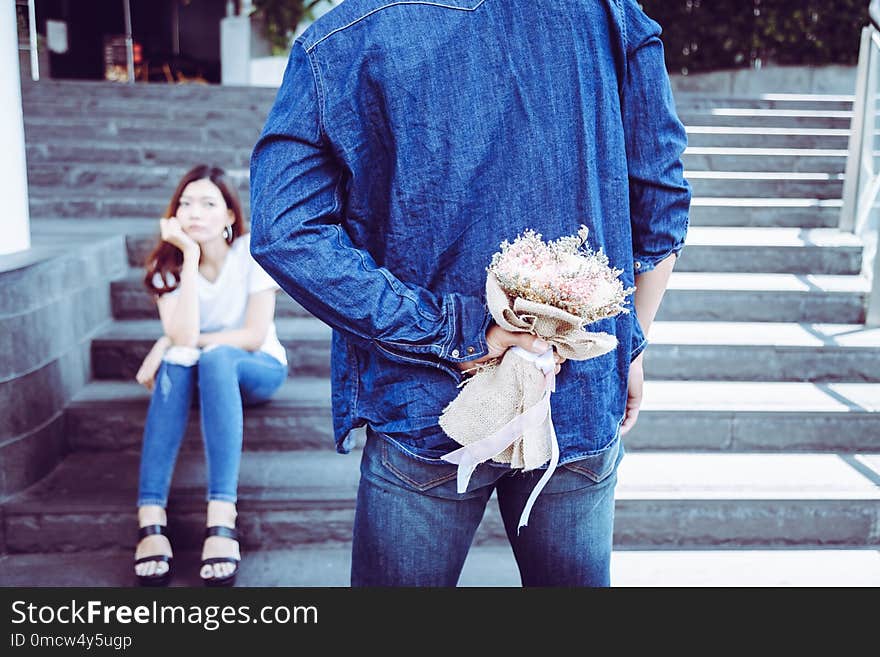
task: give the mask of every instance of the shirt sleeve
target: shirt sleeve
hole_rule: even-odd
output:
[[[630,362],[634,361],[649,344],[645,336],[635,311],[634,306],[629,314],[632,324]]]
[[[478,358],[488,353],[484,334],[491,318],[483,298],[455,293],[438,295],[414,282],[403,281],[386,268],[379,266],[369,252],[354,245],[344,227],[345,168],[336,158],[322,121],[323,90],[313,62],[301,43],[295,41],[277,98],[252,154],[250,182],[252,221],[250,250],[256,260],[279,285],[313,315],[344,334],[369,342],[395,361],[428,363],[458,374],[448,363]]]
[[[672,254],[679,254],[684,246],[689,220],[691,189],[684,177],[681,156],[687,145],[686,131],[677,115],[668,74],[665,65],[660,25],[646,15],[634,0],[623,0],[625,17],[626,67],[621,97],[629,181],[634,267],[636,275],[655,269],[657,264]]]

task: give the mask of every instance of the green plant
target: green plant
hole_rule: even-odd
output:
[[[303,18],[314,19],[313,10],[323,0],[254,0],[255,13],[262,19],[264,34],[270,45],[274,55],[282,55],[287,53],[290,47],[290,40],[297,26]]]
[[[868,0],[639,0],[645,11],[662,26],[667,65],[671,72],[691,72],[772,64],[818,65],[825,64],[855,64],[857,60],[860,28],[868,22]],[[314,19],[313,10],[325,0],[253,0],[256,11],[262,20],[264,32],[274,54],[287,54],[292,36],[301,20]]]
[[[803,65],[842,64],[851,65],[857,62],[861,27],[868,23],[868,0],[639,0],[646,13],[661,24],[668,68],[671,72],[694,72],[717,69],[747,67],[765,64],[790,64]]]

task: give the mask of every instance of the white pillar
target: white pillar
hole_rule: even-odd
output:
[[[15,2],[3,3],[5,7],[0,14],[0,97],[6,100],[0,104],[0,151],[4,160],[3,172],[0,176],[0,197],[3,201],[3,210],[0,214],[0,255],[30,249],[30,237],[26,158],[20,82],[17,23]]]
[[[251,32],[251,18],[246,15],[228,16],[221,19],[221,85],[246,86],[250,84],[251,46],[252,37]]]

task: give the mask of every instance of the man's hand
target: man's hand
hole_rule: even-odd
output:
[[[628,387],[628,396],[625,416],[621,426],[620,435],[622,436],[629,432],[636,423],[643,396],[644,370],[643,369],[643,352],[631,363],[629,372]]]
[[[502,356],[511,347],[517,346],[534,353],[541,354],[546,352],[550,345],[544,341],[530,334],[519,332],[510,332],[494,324],[487,330],[486,339],[489,354],[475,360],[460,362],[456,364],[459,370],[464,371]],[[560,373],[561,365],[566,359],[554,352],[554,356],[556,363],[556,374]]]

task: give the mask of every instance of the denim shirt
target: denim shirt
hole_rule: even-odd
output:
[[[547,240],[575,234],[582,223],[589,227],[589,247],[604,250],[626,286],[684,245],[691,194],[680,163],[687,136],[676,114],[657,25],[631,0],[446,0],[436,1],[347,0],[311,25],[294,43],[283,81],[251,159],[252,255],[292,298],[333,329],[331,367],[333,420],[337,451],[350,451],[349,430],[365,424],[418,458],[432,460],[458,447],[438,426],[438,417],[457,393],[462,376],[455,364],[487,355],[486,332],[491,320],[485,301],[486,268],[501,243],[532,227]],[[634,312],[587,325],[587,330],[613,333],[618,339],[617,349],[593,360],[564,362],[551,400],[563,464],[610,451],[625,412],[629,363],[647,344]]]

